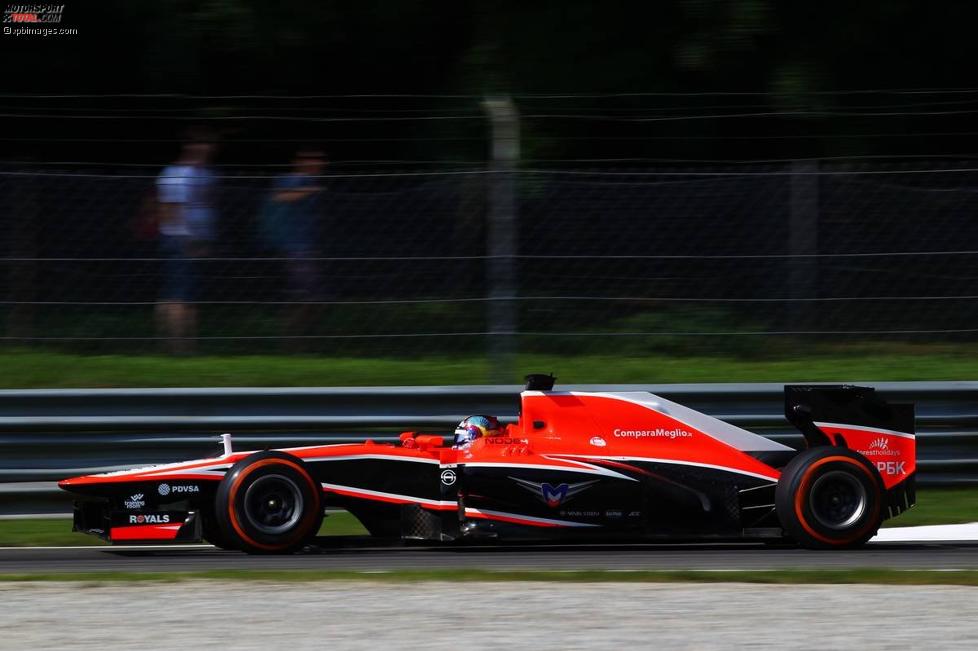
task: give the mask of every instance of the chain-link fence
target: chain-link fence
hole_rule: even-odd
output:
[[[978,335],[978,293],[972,285],[978,256],[976,166],[929,161],[923,164],[805,162],[677,169],[522,169],[513,176],[484,169],[324,174],[314,209],[314,227],[299,259],[276,248],[267,236],[276,174],[215,170],[216,237],[188,261],[195,288],[185,302],[197,307],[199,324],[190,335],[198,352],[305,352],[352,355],[400,355],[484,352],[492,338],[507,338],[518,351],[635,354],[652,351],[757,351],[794,341],[960,340]],[[7,345],[107,352],[166,350],[169,336],[158,324],[160,299],[171,270],[158,233],[146,216],[156,209],[156,170],[63,171],[8,165],[1,170],[0,303]],[[488,206],[502,181],[515,188],[516,249],[490,256]],[[501,292],[492,283],[499,266],[511,270],[515,285]],[[499,310],[513,313],[514,330],[499,331]]]

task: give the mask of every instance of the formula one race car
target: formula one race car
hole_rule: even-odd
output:
[[[289,553],[309,543],[320,529],[326,507],[346,509],[358,518],[372,536],[444,542],[531,540],[770,540],[813,548],[843,548],[862,545],[876,533],[881,523],[915,504],[915,442],[913,405],[885,403],[871,388],[839,385],[785,386],[786,418],[802,432],[808,447],[799,451],[650,393],[554,392],[552,376],[530,375],[516,424],[501,425],[484,416],[466,420],[451,442],[438,435],[404,432],[397,443],[336,444],[256,452],[233,452],[227,435],[223,456],[67,479],[58,485],[80,496],[75,506],[74,529],[120,543],[208,541],[220,547],[254,553]]]

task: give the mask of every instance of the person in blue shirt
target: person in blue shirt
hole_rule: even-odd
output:
[[[192,352],[193,338],[196,334],[197,312],[196,306],[197,280],[194,270],[194,259],[207,255],[215,237],[215,218],[214,201],[215,179],[208,166],[215,148],[214,140],[207,131],[195,130],[190,132],[177,161],[163,170],[156,181],[159,215],[159,241],[161,254],[164,259],[163,278],[157,306],[157,320],[159,329],[165,336],[170,352],[180,354]]]

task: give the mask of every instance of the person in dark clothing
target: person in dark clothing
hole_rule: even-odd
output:
[[[286,329],[288,335],[305,335],[312,320],[314,304],[323,297],[322,276],[320,272],[318,241],[322,216],[321,198],[323,191],[321,176],[326,164],[322,151],[314,148],[303,148],[296,153],[292,171],[279,177],[274,183],[263,226],[266,238],[277,254],[286,259],[287,292],[293,304],[289,306]]]
[[[289,293],[298,300],[315,300],[320,294],[320,279],[314,258],[317,256],[320,214],[319,198],[322,192],[321,177],[325,164],[322,152],[315,149],[305,149],[297,152],[292,172],[278,178],[273,189],[273,201],[279,204],[276,213],[277,224],[276,233],[279,252],[288,259]]]

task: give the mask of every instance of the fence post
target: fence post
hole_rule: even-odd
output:
[[[486,97],[483,106],[491,126],[491,155],[487,202],[487,293],[488,352],[490,367],[490,381],[494,383],[512,383],[515,378],[515,368],[517,313],[515,301],[517,286],[516,261],[517,235],[516,171],[520,153],[518,112],[510,97]]]
[[[800,160],[791,163],[789,211],[789,252],[788,295],[794,299],[816,298],[818,289],[818,260],[814,256],[818,251],[819,189],[818,161]],[[811,302],[793,301],[789,308],[789,323],[792,328],[800,330],[811,329],[813,316],[816,312]]]

